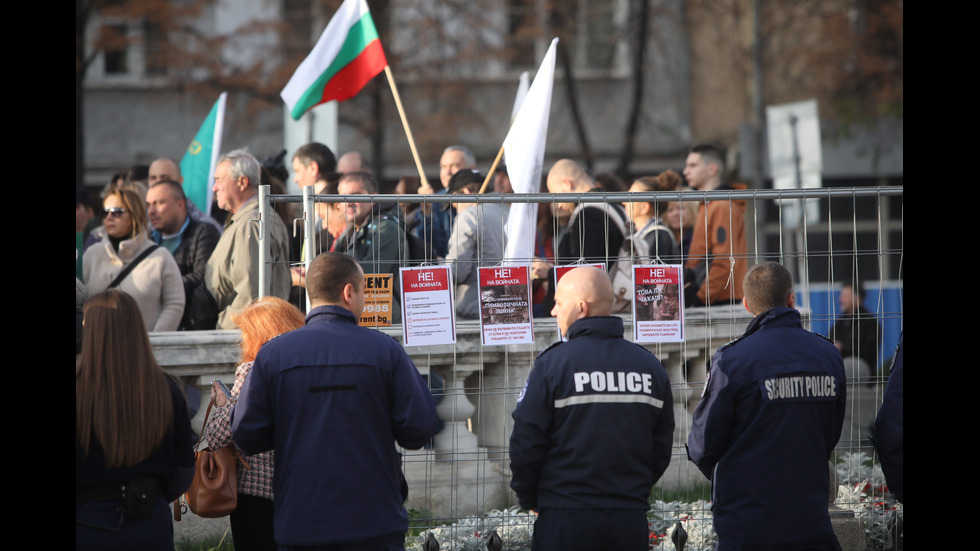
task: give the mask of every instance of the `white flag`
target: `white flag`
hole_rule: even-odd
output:
[[[519,84],[510,120],[512,124],[517,116],[520,108],[527,95],[530,84],[530,78],[529,71],[523,71],[519,78]]]
[[[539,193],[551,103],[555,68],[556,47],[558,39],[554,38],[522,103],[504,142],[505,160],[509,177],[515,193]],[[509,214],[506,231],[507,241],[504,257],[505,263],[527,263],[533,258],[538,204],[513,203]]]

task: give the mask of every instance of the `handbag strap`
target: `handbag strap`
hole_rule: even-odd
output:
[[[207,424],[212,408],[215,404],[214,398],[210,399],[202,426],[202,429],[199,434],[199,439],[197,443],[193,448],[196,453],[199,450]],[[235,451],[238,462],[239,460],[244,465],[246,469],[251,469],[250,465],[245,459],[239,448],[235,445]]]
[[[125,267],[121,273],[109,284],[108,288],[113,288],[120,284],[131,271],[143,260],[159,247],[158,245],[153,245],[134,259],[132,263]]]

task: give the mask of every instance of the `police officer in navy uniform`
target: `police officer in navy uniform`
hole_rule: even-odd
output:
[[[538,512],[532,546],[533,550],[648,550],[649,533],[646,515],[651,488],[664,472],[670,461],[674,423],[670,385],[664,367],[648,350],[625,340],[622,318],[611,316],[613,290],[607,274],[593,267],[580,267],[566,273],[557,285],[553,313],[567,342],[553,345],[538,356],[513,416],[515,423],[510,443],[512,483],[521,507]]]
[[[840,437],[845,411],[845,378],[842,357],[833,343],[820,335],[804,330],[795,304],[792,277],[780,263],[768,262],[754,266],[745,276],[743,304],[755,317],[742,337],[723,347],[714,355],[706,387],[694,415],[688,443],[688,456],[713,483],[712,505],[714,528],[719,538],[719,550],[805,549],[810,550],[840,550],[828,513],[829,485],[829,458]]]

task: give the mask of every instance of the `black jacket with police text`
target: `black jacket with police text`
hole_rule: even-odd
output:
[[[670,461],[674,424],[671,389],[664,367],[647,349],[623,339],[623,321],[617,317],[590,317],[575,321],[568,330],[568,342],[553,345],[538,356],[513,416],[515,423],[510,443],[512,485],[523,508],[567,508],[648,509],[648,498],[652,487],[666,469]]]

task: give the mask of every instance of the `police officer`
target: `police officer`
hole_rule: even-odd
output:
[[[662,364],[647,350],[623,339],[623,319],[610,315],[614,296],[609,278],[599,269],[582,266],[566,273],[557,285],[553,313],[567,342],[553,345],[538,356],[513,416],[515,424],[510,443],[512,483],[521,507],[538,512],[532,549],[575,550],[646,550],[650,542],[646,514],[651,487],[662,475],[670,461],[674,423],[670,385]]]
[[[845,410],[845,376],[841,356],[834,344],[825,338],[802,328],[800,314],[796,309],[791,275],[780,263],[768,262],[754,266],[745,276],[743,305],[755,316],[743,336],[723,347],[714,355],[705,391],[695,412],[688,443],[688,456],[713,483],[713,519],[721,550],[776,549],[840,550],[828,514],[829,480],[828,458],[840,438]]]

